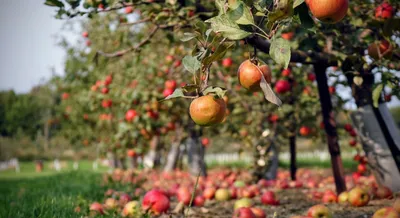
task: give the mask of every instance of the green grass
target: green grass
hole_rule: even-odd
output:
[[[102,200],[106,188],[101,186],[101,174],[88,171],[77,171],[73,172],[58,173],[51,175],[43,175],[39,177],[29,178],[12,178],[0,179],[0,191],[1,195],[0,202],[0,217],[8,218],[27,217],[78,217],[78,214],[74,213],[74,208],[79,204],[88,205],[89,202]]]

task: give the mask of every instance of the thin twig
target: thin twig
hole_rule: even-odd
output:
[[[119,25],[121,26],[131,26],[136,25],[138,24],[147,22],[151,20],[150,16],[149,18],[147,18],[133,22],[127,23],[123,23]]]
[[[155,26],[151,31],[148,36],[144,39],[138,44],[129,48],[112,53],[107,53],[100,51],[96,52],[101,55],[109,58],[118,57],[122,56],[129,52],[138,50],[144,45],[151,40],[151,39],[155,34],[159,28],[159,26]]]
[[[190,209],[193,202],[197,187],[198,186],[199,178],[201,174],[202,170],[200,169],[199,168],[199,172],[197,176],[196,181],[193,192],[192,193],[188,209],[187,211]],[[184,213],[184,218],[186,217],[186,213]]]

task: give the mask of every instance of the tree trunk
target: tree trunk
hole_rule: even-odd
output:
[[[189,125],[190,133],[189,137],[186,139],[186,143],[188,158],[189,170],[191,174],[195,176],[199,175],[205,177],[207,176],[207,169],[206,164],[204,160],[205,151],[205,147],[201,144],[200,139],[200,138],[202,134],[202,130],[197,130],[194,128],[194,124],[192,121]]]
[[[277,176],[277,173],[279,165],[279,151],[276,145],[273,140],[271,140],[269,150],[268,148],[267,152],[270,153],[269,159],[269,163],[267,167],[266,168],[266,172],[263,174],[265,175],[264,178],[268,180],[275,180]]]
[[[293,135],[289,137],[290,151],[290,170],[291,178],[294,182],[296,179],[296,173],[297,169],[296,162],[296,137],[297,136]]]
[[[144,158],[144,164],[149,168],[155,168],[159,166],[161,157],[160,150],[161,146],[160,141],[160,136],[153,136],[153,137],[150,142],[150,150],[146,156]]]
[[[168,172],[172,171],[177,168],[177,166],[180,154],[180,144],[179,142],[176,142],[172,143],[172,144],[168,155],[166,164],[164,168],[164,171]]]
[[[107,155],[109,161],[109,165],[112,169],[116,169],[118,166],[118,160],[116,156],[113,152],[108,152]]]
[[[400,134],[386,105],[380,97],[380,103],[378,108],[373,107],[372,92],[372,88],[375,81],[374,74],[362,69],[360,71],[360,75],[363,79],[363,82],[359,87],[353,83],[354,75],[350,73],[346,74],[348,83],[352,88],[352,93],[357,105],[358,109],[356,112],[352,113],[351,117],[368,159],[368,160],[378,184],[388,186],[393,192],[400,191],[400,170]],[[345,61],[342,67],[344,71],[351,71],[353,67],[351,61]]]
[[[346,190],[346,186],[344,176],[344,171],[341,156],[338,140],[338,136],[336,127],[336,123],[332,107],[331,97],[329,91],[327,81],[326,69],[327,69],[326,65],[321,63],[319,64],[315,64],[314,66],[318,87],[319,96],[321,108],[322,109],[323,121],[325,127],[325,131],[327,136],[328,147],[331,157],[331,161],[334,179],[335,179],[336,190],[338,194]]]
[[[49,148],[49,123],[46,119],[44,126],[44,151],[47,152]]]

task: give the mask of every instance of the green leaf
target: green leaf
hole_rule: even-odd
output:
[[[249,7],[247,6],[242,2],[238,2],[237,7],[229,11],[228,14],[229,18],[234,21],[238,24],[246,25],[250,25],[254,24],[254,19],[251,12]]]
[[[198,90],[199,86],[195,84],[187,84],[180,89],[182,89],[184,93],[188,93],[195,92],[197,88]]]
[[[203,64],[206,66],[212,64],[212,62],[220,60],[223,58],[228,50],[236,44],[233,42],[226,42],[220,45],[219,45],[213,54],[207,57],[203,60]]]
[[[200,69],[201,65],[201,64],[195,57],[189,56],[185,56],[182,61],[183,64],[186,70],[187,70],[193,74],[195,74],[198,69]]]
[[[57,0],[46,0],[44,4],[49,6],[56,7],[64,7],[64,5],[61,1]]]
[[[160,100],[163,101],[168,100],[170,99],[183,97],[185,96],[182,89],[180,88],[176,88],[178,89],[175,89],[173,93],[165,98],[166,99]]]
[[[268,13],[268,17],[267,28],[270,29],[271,29],[274,24],[275,23],[279,21],[287,18],[292,16],[294,11],[293,8],[293,0],[280,0],[277,5],[272,12]]]
[[[314,25],[314,21],[310,15],[309,12],[307,5],[304,3],[303,2],[300,6],[295,9],[296,14],[298,14],[303,28],[308,29],[312,28]]]
[[[214,32],[219,33],[220,33],[225,37],[232,40],[239,40],[251,35],[251,33],[241,29],[239,25],[233,21],[229,19],[228,15],[223,14],[225,15],[220,15],[212,18],[206,21],[206,22],[211,23],[211,26]]]
[[[222,98],[226,95],[224,94],[228,91],[226,89],[219,87],[215,87],[209,86],[202,92],[204,96],[205,95],[212,93],[212,94],[216,94],[218,97]]]
[[[215,3],[216,6],[219,12],[218,15],[226,14],[225,13],[225,5],[226,1],[224,0],[216,0]]]
[[[197,37],[199,35],[195,33],[184,33],[184,35],[180,40],[184,42],[190,41],[191,40]]]
[[[293,7],[294,8],[295,8],[305,2],[303,1],[305,0],[294,0]]]
[[[263,92],[265,99],[270,102],[277,105],[277,106],[281,106],[282,105],[282,101],[278,98],[272,89],[270,85],[271,84],[268,84],[264,76],[264,75],[260,69],[259,70],[261,77],[260,86]]]
[[[273,38],[272,42],[271,43],[269,54],[274,61],[284,66],[284,68],[287,68],[290,62],[291,55],[290,42],[281,38]]]
[[[383,89],[383,84],[379,84],[379,85],[375,87],[372,94],[373,104],[374,107],[378,107],[379,100],[381,96],[381,93]]]

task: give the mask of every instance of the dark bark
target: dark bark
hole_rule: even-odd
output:
[[[196,176],[198,175],[206,177],[207,175],[207,169],[206,164],[204,160],[205,151],[205,147],[201,145],[200,138],[203,132],[200,130],[196,130],[192,121],[189,127],[190,128],[189,133],[190,131],[189,136],[186,140],[186,144],[188,157],[189,166],[189,170],[192,175]]]
[[[314,65],[318,87],[319,96],[321,108],[322,109],[323,121],[325,127],[325,131],[327,136],[328,147],[331,157],[331,161],[334,179],[335,179],[336,190],[338,194],[346,190],[346,186],[344,176],[344,172],[338,140],[338,136],[336,127],[336,123],[332,107],[331,97],[328,88],[326,70],[328,65],[323,63],[319,63]]]
[[[146,164],[151,168],[155,168],[159,166],[160,164],[161,157],[160,150],[161,149],[160,136],[156,135],[154,136],[153,136],[150,142],[150,150],[146,156],[145,159],[146,159],[145,164]]]
[[[296,160],[296,136],[294,135],[289,137],[290,151],[290,172],[291,178],[294,182],[296,179],[296,173],[297,169]]]

